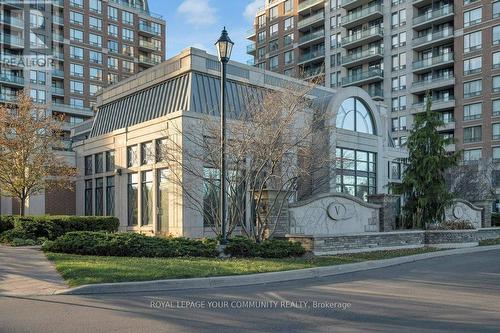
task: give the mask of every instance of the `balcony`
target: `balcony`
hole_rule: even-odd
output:
[[[59,25],[64,26],[64,18],[60,16],[56,15],[53,15],[52,18],[52,22],[55,24]]]
[[[377,81],[383,80],[383,70],[381,69],[372,69],[367,71],[359,73],[353,74],[347,76],[342,79],[342,86],[348,86],[366,84],[371,83]]]
[[[436,99],[432,100],[431,110],[436,111],[436,110],[453,109],[455,106],[455,101],[453,96],[449,96],[451,97]],[[417,113],[425,111],[425,102],[423,101],[421,102],[417,102],[413,104],[412,114],[413,113]]]
[[[64,36],[60,34],[56,33],[53,33],[52,37],[53,39],[53,41],[60,42],[60,43],[64,43]]]
[[[154,60],[150,57],[143,55],[139,55],[139,63],[145,65],[149,66],[153,66],[158,64],[158,62]]]
[[[325,0],[305,0],[307,1],[300,2],[298,5],[298,12],[301,12],[305,10],[310,9],[323,8]]]
[[[428,90],[439,88],[451,87],[455,85],[455,77],[452,75],[442,75],[444,76],[433,77],[424,80],[416,81],[412,83],[411,91],[414,93],[420,92],[424,92]]]
[[[24,3],[26,1],[16,0],[3,0],[1,6],[9,8],[19,9],[23,9]]]
[[[91,108],[87,107],[84,107],[74,106],[66,104],[54,102],[52,102],[52,110],[55,111],[64,113],[81,115],[88,116],[93,116],[93,112]]]
[[[0,73],[0,82],[1,82],[6,85],[23,86],[24,86],[24,78],[20,76],[18,76],[11,74],[4,73]]]
[[[346,16],[342,17],[342,26],[347,29],[349,29],[353,27],[375,19],[383,17],[382,5],[378,4],[377,5],[373,5],[364,8],[360,10],[357,10]]]
[[[316,41],[320,41],[322,42],[324,41],[324,37],[325,35],[324,30],[319,30],[315,32],[314,32],[304,35],[299,38],[299,46],[308,46],[312,44]]]
[[[24,29],[24,20],[14,17],[6,15],[0,15],[0,23],[4,25],[8,25],[11,27],[17,28],[20,29]]]
[[[418,37],[413,40],[413,49],[417,51],[432,47],[447,41],[453,39],[454,33],[453,29],[449,28],[430,34],[426,34],[428,35],[422,37]]]
[[[383,100],[384,98],[384,96],[382,88],[378,87],[368,87],[370,88],[366,89],[367,93],[375,100]]]
[[[363,63],[379,59],[383,59],[384,55],[384,51],[382,47],[376,47],[358,52],[342,57],[342,66],[348,67],[352,67]]]
[[[140,48],[148,50],[161,51],[159,47],[153,43],[154,42],[144,40],[140,39],[142,40],[139,40],[139,46]]]
[[[310,52],[303,54],[299,57],[299,64],[303,64],[308,62],[317,61],[322,61],[325,55],[325,50],[323,49],[319,49],[321,50],[318,50]]]
[[[256,50],[256,44],[254,43],[250,43],[252,44],[247,45],[246,49],[246,53],[249,54],[253,54]]]
[[[9,103],[15,103],[17,102],[17,98],[16,94],[1,93],[0,96],[0,102]]]
[[[51,0],[51,2],[54,6],[63,7],[64,7],[64,0]]]
[[[24,48],[24,39],[8,34],[3,33],[1,34],[0,35],[0,41],[3,45],[2,46],[6,48],[10,48],[15,49]]]
[[[139,24],[139,28],[138,30],[139,34],[140,34],[148,36],[160,36],[161,34],[157,31],[150,25],[149,25],[142,22],[140,23]]]
[[[64,96],[64,88],[56,87],[51,87],[51,91],[53,95]]]
[[[454,14],[454,6],[444,6],[441,8],[433,11],[429,11],[422,15],[418,16],[413,19],[413,28],[417,28],[420,30],[431,26],[434,24],[440,24],[448,21],[453,20]]]
[[[256,39],[255,38],[256,33],[255,28],[253,28],[248,30],[247,29],[246,35],[246,39],[252,40]]]
[[[344,48],[349,49],[357,47],[364,44],[370,43],[377,40],[382,39],[384,35],[382,28],[378,27],[372,27],[372,28],[361,31],[349,36],[342,38],[342,44]]]
[[[53,77],[64,78],[64,71],[59,69],[56,69],[52,71],[52,75]]]
[[[319,12],[303,19],[299,20],[298,24],[297,26],[299,30],[301,30],[307,27],[307,28],[317,26],[322,26],[325,18],[325,13],[323,12]]]
[[[423,72],[433,68],[445,67],[454,64],[454,53],[447,53],[442,55],[413,62],[413,72]]]

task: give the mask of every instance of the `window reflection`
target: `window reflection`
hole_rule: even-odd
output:
[[[359,99],[352,97],[345,100],[341,105],[338,111],[336,123],[337,128],[364,133],[371,134],[375,134],[374,124],[371,113],[363,102]]]

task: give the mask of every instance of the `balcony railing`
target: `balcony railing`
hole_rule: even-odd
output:
[[[424,87],[425,86],[435,83],[437,83],[445,81],[452,80],[455,78],[453,75],[449,74],[450,75],[444,75],[435,77],[431,77],[427,79],[416,81],[415,80],[412,84],[412,88]]]
[[[323,49],[319,50],[318,50],[311,52],[310,52],[303,54],[299,57],[299,62],[305,62],[316,58],[323,57],[324,57],[325,53],[325,50]]]
[[[298,10],[299,12],[304,10],[308,8],[324,2],[326,0],[308,0],[301,2],[298,6]]]
[[[20,28],[24,28],[24,21],[21,19],[14,17],[6,15],[0,15],[0,21],[4,24],[5,24],[13,26]]]
[[[17,100],[17,96],[15,94],[11,94],[3,93],[1,94],[0,95],[0,101],[5,102],[16,102]]]
[[[367,90],[367,91],[370,96],[371,97],[375,99],[384,98],[383,89],[378,87],[369,87]]]
[[[158,19],[163,19],[162,15],[143,9],[143,7],[139,4],[140,2],[129,3],[128,1],[120,0],[108,0],[111,2],[116,3],[122,6],[130,8],[139,12]]]
[[[433,20],[442,17],[454,14],[454,7],[449,5],[446,5],[439,9],[432,11],[426,12],[425,14],[418,16],[413,19],[413,25],[419,25],[425,22]]]
[[[346,64],[359,60],[371,57],[375,55],[378,55],[383,57],[383,52],[384,52],[382,47],[375,47],[377,48],[372,48],[359,52],[353,53],[342,58],[342,65]]]
[[[360,10],[355,11],[348,15],[342,18],[342,24],[345,25],[351,23],[368,16],[371,14],[378,12],[382,13],[382,5],[378,4],[374,5],[372,5],[368,7],[366,7]]]
[[[0,76],[0,81],[9,82],[14,83],[18,85],[24,85],[24,78],[20,76],[12,75],[14,74],[1,73]]]
[[[53,94],[58,95],[64,95],[64,88],[56,87],[51,87],[51,90]]]
[[[252,44],[247,45],[246,50],[247,54],[250,53],[251,53],[255,52],[256,48],[256,44],[254,43],[250,43]]]
[[[151,65],[153,65],[153,66],[159,63],[152,58],[147,56],[141,55],[139,55],[139,62]]]
[[[298,24],[298,28],[300,29],[310,25],[316,22],[324,20],[325,16],[325,14],[324,12],[320,12],[316,14],[315,14],[304,19],[299,21]]]
[[[345,86],[355,84],[355,83],[378,77],[382,79],[383,77],[383,70],[381,69],[372,69],[367,71],[356,74],[349,75],[346,77],[342,79],[342,85]]]
[[[452,62],[454,59],[454,54],[452,53],[447,53],[442,55],[413,62],[413,68],[414,70],[423,68],[437,65],[443,63]]]
[[[25,47],[24,46],[24,40],[21,38],[8,34],[3,33],[5,34],[0,34],[0,42],[4,44],[21,48]]]
[[[449,96],[451,97],[433,99],[431,105],[432,110],[441,108],[443,105],[452,102],[456,101],[455,100],[453,96]],[[413,106],[421,111],[422,111],[426,104],[425,100],[413,103]]]
[[[59,42],[63,43],[64,41],[64,36],[60,34],[56,33],[53,33],[53,40]]]
[[[161,32],[160,32],[155,29],[150,25],[146,24],[142,22],[140,23],[139,24],[139,31],[148,33],[154,35],[160,36],[161,34]]]
[[[320,30],[318,31],[304,35],[299,38],[299,44],[302,44],[318,38],[324,38],[325,35],[324,30]]]
[[[379,27],[372,27],[372,28],[364,30],[355,34],[342,38],[342,45],[345,45],[344,46],[357,41],[362,40],[369,37],[376,36],[378,35],[383,36],[383,29]]]
[[[427,36],[419,37],[413,40],[413,45],[416,46],[444,38],[447,37],[452,37],[454,33],[453,29],[449,28],[448,29],[444,29],[438,32],[430,34],[425,35]]]
[[[64,71],[59,69],[56,69],[52,71],[52,76],[64,78]]]
[[[139,46],[145,48],[153,50],[160,51],[160,47],[159,47],[155,44],[152,42],[144,40],[140,39],[142,40],[139,40]]]

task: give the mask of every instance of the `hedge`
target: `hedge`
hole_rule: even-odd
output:
[[[38,239],[46,239],[53,240],[63,235],[68,232],[75,231],[99,231],[114,232],[118,231],[119,224],[119,220],[114,217],[86,216],[22,216],[16,216],[12,217],[2,217],[2,225],[9,227],[10,229],[3,233],[1,239],[8,242],[16,238],[37,240]],[[4,219],[13,223],[12,229],[7,221],[4,224]]]
[[[119,233],[87,232],[70,232],[60,237],[54,241],[48,241],[44,243],[42,249],[48,252],[53,252],[85,255],[108,256],[147,257],[215,257],[218,255],[217,246],[217,242],[213,240],[196,240],[184,238],[170,238],[152,237],[134,233]]]
[[[251,257],[274,258],[278,258],[295,257],[303,255],[306,252],[300,243],[283,240],[265,240],[260,243],[256,243],[252,240],[246,237],[239,236],[235,236],[228,241],[228,244],[224,250],[224,253],[235,257]]]

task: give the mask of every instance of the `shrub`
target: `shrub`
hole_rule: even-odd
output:
[[[259,244],[246,237],[237,236],[230,239],[224,251],[227,254],[236,257],[252,257],[275,258],[282,258],[300,256],[306,252],[300,243],[283,240],[266,240]]]
[[[296,257],[305,254],[305,250],[300,243],[296,242],[292,242],[285,240],[267,240],[259,244],[258,251],[258,256],[265,258],[275,258]]]
[[[465,220],[461,220],[457,219],[458,220],[446,221],[440,223],[430,224],[428,227],[429,230],[466,230],[475,229],[474,225],[469,221]]]
[[[257,252],[257,245],[254,241],[247,237],[235,236],[228,240],[228,243],[224,249],[224,253],[236,257],[251,257],[256,256]]]
[[[52,240],[68,232],[75,231],[96,231],[117,232],[119,225],[119,221],[116,217],[80,216],[26,216],[24,217],[16,217],[14,220],[14,229],[24,234],[29,239],[35,239],[43,237]]]
[[[6,215],[1,215],[0,218],[0,234],[6,231],[10,230],[14,228],[14,216]]]
[[[85,255],[110,256],[151,257],[181,257],[185,256],[196,257],[214,257],[218,254],[215,242],[211,242],[202,240],[195,240],[184,238],[171,238],[151,237],[134,233],[116,233],[94,232],[81,231],[83,232],[69,232],[53,241],[48,241],[43,244],[42,249],[49,252],[56,252]]]

